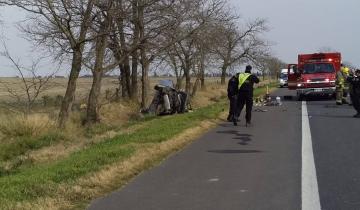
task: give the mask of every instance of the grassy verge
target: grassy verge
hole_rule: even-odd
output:
[[[162,147],[156,147],[156,145],[161,145],[176,136],[180,135],[186,130],[199,126],[203,121],[216,119],[227,107],[225,100],[222,101],[206,107],[198,109],[191,113],[179,115],[150,119],[138,123],[146,123],[146,128],[138,130],[132,133],[118,135],[103,142],[92,145],[83,150],[76,152],[65,158],[51,163],[41,164],[21,169],[17,173],[9,175],[4,175],[0,177],[0,209],[6,209],[25,208],[21,203],[36,203],[41,198],[50,198],[55,199],[58,197],[65,196],[67,201],[73,204],[86,202],[100,195],[96,194],[92,195],[91,194],[80,197],[71,194],[65,195],[59,195],[59,188],[70,188],[84,178],[105,169],[110,165],[120,163],[130,159],[149,145],[160,151]],[[173,149],[168,149],[164,152],[156,153],[155,157],[151,157],[149,162],[136,169],[140,171],[150,167],[159,162],[173,151]],[[137,174],[131,172],[115,185],[105,190],[107,191],[117,188]],[[262,87],[255,90],[255,95],[263,94],[266,88]],[[31,205],[26,208],[35,208]],[[154,155],[154,153],[149,153],[149,155]],[[61,204],[57,208],[62,208]]]
[[[19,137],[12,139],[10,143],[7,143],[0,145],[0,160],[5,161],[26,153],[26,151],[39,149],[43,147],[48,146],[65,138],[60,132],[49,132],[51,133],[37,137],[25,136]]]

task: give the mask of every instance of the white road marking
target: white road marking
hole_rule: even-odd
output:
[[[304,100],[302,103],[302,186],[302,190],[301,194],[302,198],[302,210],[321,210],[321,206],[320,202],[316,170],[313,151],[311,133],[309,122],[309,117],[307,109],[307,105]]]

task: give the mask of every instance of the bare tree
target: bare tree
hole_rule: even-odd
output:
[[[257,57],[255,61],[254,59],[253,62],[256,66],[261,72],[263,77],[263,80],[265,80],[265,76],[268,74],[270,75],[270,79],[273,76],[277,77],[275,78],[279,77],[281,69],[286,68],[286,63],[283,62],[283,61],[276,57],[268,55],[270,56],[267,56]]]
[[[223,68],[225,72],[231,66],[238,62],[243,58],[252,59],[261,54],[263,48],[266,44],[257,36],[267,29],[265,21],[259,20],[249,23],[244,29],[230,24],[233,17],[228,13],[226,0],[118,0],[114,1],[82,0],[67,1],[59,0],[0,0],[0,3],[21,8],[28,12],[30,16],[22,28],[37,45],[45,47],[53,53],[55,58],[69,58],[71,62],[71,71],[65,96],[59,113],[59,126],[64,127],[74,98],[77,79],[81,70],[84,66],[93,71],[93,83],[89,94],[87,110],[86,123],[99,122],[98,108],[102,77],[106,72],[118,67],[120,71],[119,83],[123,96],[138,102],[138,79],[141,74],[141,106],[146,107],[149,85],[149,76],[150,67],[160,59],[166,58],[174,69],[179,88],[184,77],[186,82],[185,87],[187,92],[191,94],[191,78],[194,74],[197,78],[192,93],[195,94],[198,86],[205,87],[205,73],[208,60],[213,53],[210,49],[215,49],[219,59],[223,61]],[[230,34],[227,42],[222,40],[224,36]],[[218,52],[225,53],[222,58]],[[141,73],[138,70],[141,65]]]
[[[200,66],[196,64],[199,57],[199,52],[200,40],[206,38],[200,36],[202,30],[206,30],[212,22],[221,21],[227,20],[227,16],[224,12],[226,1],[219,0],[215,0],[205,1],[197,0],[199,1],[194,1],[186,5],[188,10],[188,15],[187,19],[183,20],[182,24],[168,34],[168,39],[172,40],[176,40],[171,48],[168,49],[172,50],[166,54],[170,56],[171,65],[173,66],[179,66],[182,70],[185,80],[185,91],[189,93],[191,92],[191,75],[194,69],[194,66]],[[181,81],[182,76],[178,75],[178,81]],[[185,37],[180,40],[178,37]],[[173,62],[178,62],[177,65]]]
[[[113,31],[110,33],[109,47],[112,51],[116,60],[117,60],[120,71],[119,84],[119,90],[122,89],[122,97],[126,98],[127,97],[132,97],[131,78],[130,55],[130,50],[128,45],[129,35],[126,31],[130,31],[128,21],[129,23],[128,17],[130,13],[130,7],[128,1],[124,0],[119,0],[114,2],[114,8],[118,11],[118,15],[115,16],[113,21],[114,21]]]
[[[71,54],[71,69],[66,92],[61,105],[58,122],[59,127],[64,127],[70,111],[72,103],[74,99],[76,87],[76,82],[82,67],[82,62],[85,45],[88,40],[88,30],[92,23],[94,0],[75,0],[71,1],[55,0],[0,0],[1,3],[11,6],[15,6],[29,12],[31,15],[28,20],[28,24],[22,28],[37,45],[43,46],[60,56],[64,54]]]
[[[150,66],[157,58],[161,58],[164,54],[164,51],[170,48],[174,49],[175,43],[181,42],[194,34],[207,20],[202,20],[215,14],[221,7],[223,0],[198,0],[194,1],[188,0],[151,0],[147,1],[141,0],[126,1],[117,1],[118,11],[122,11],[122,15],[118,15],[115,21],[116,27],[114,32],[111,37],[111,42],[110,47],[114,53],[116,59],[118,60],[121,73],[120,81],[123,92],[123,95],[128,95],[134,99],[134,92],[137,88],[137,68],[140,61],[142,70],[141,75],[142,92],[141,97],[141,103],[144,107],[147,101],[148,81],[148,74]],[[194,27],[186,31],[183,29],[187,26],[193,25]],[[189,79],[190,77],[190,67],[189,70]]]
[[[97,10],[95,18],[98,23],[98,27],[94,31],[96,39],[94,41],[95,48],[94,49],[95,59],[94,68],[92,68],[93,77],[93,81],[91,89],[89,94],[87,106],[87,113],[85,121],[86,124],[92,124],[100,121],[99,112],[98,114],[99,99],[101,91],[101,82],[104,75],[108,69],[104,67],[104,63],[106,56],[106,50],[108,46],[109,35],[111,30],[112,25],[112,21],[114,13],[112,0],[105,2],[97,2],[95,5]]]
[[[45,76],[41,76],[37,72],[40,63],[42,59],[40,58],[32,62],[32,64],[30,67],[26,67],[22,66],[19,60],[14,58],[10,53],[6,45],[3,42],[4,51],[0,52],[0,56],[4,57],[10,61],[19,80],[20,81],[12,82],[9,80],[1,80],[0,83],[5,89],[9,96],[14,99],[15,104],[10,102],[11,107],[20,107],[21,111],[25,114],[29,114],[40,95],[46,91],[54,86],[52,79],[58,70],[58,69],[49,74]]]
[[[201,30],[198,30],[203,27],[208,20],[202,20],[213,15],[214,15],[221,6],[222,1],[218,0],[204,1],[188,1],[164,1],[156,0],[148,1],[140,0],[138,7],[139,26],[141,44],[140,49],[142,72],[142,107],[147,103],[148,78],[149,68],[151,63],[158,58],[163,59],[164,54],[169,53],[168,49],[174,49],[174,45],[176,48],[176,43],[180,43],[192,36]],[[195,4],[200,6],[204,10],[200,12],[192,9],[192,10],[188,7]],[[184,25],[191,25],[190,22],[195,22],[192,23],[194,27],[187,31],[182,30]],[[214,4],[210,6],[205,4],[207,2],[213,2]],[[182,32],[175,36],[173,35],[178,32]],[[202,14],[205,10],[207,14]],[[173,57],[172,59],[177,59]]]
[[[257,19],[249,22],[245,26],[241,26],[234,20],[224,25],[219,25],[215,29],[217,34],[216,39],[216,46],[213,51],[221,62],[221,84],[225,84],[225,79],[228,69],[233,65],[242,61],[247,60],[252,60],[267,52],[267,43],[258,36],[267,30],[266,20],[262,19]]]

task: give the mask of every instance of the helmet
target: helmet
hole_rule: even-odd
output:
[[[341,69],[343,73],[348,74],[350,73],[350,69],[347,67],[342,67]]]

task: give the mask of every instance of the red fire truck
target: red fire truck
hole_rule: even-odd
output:
[[[341,53],[316,53],[314,54],[302,54],[298,55],[298,64],[289,64],[288,69],[288,88],[292,90],[296,90],[299,101],[300,100],[309,95],[335,96],[335,83],[336,75],[337,71],[340,71],[341,65]]]

